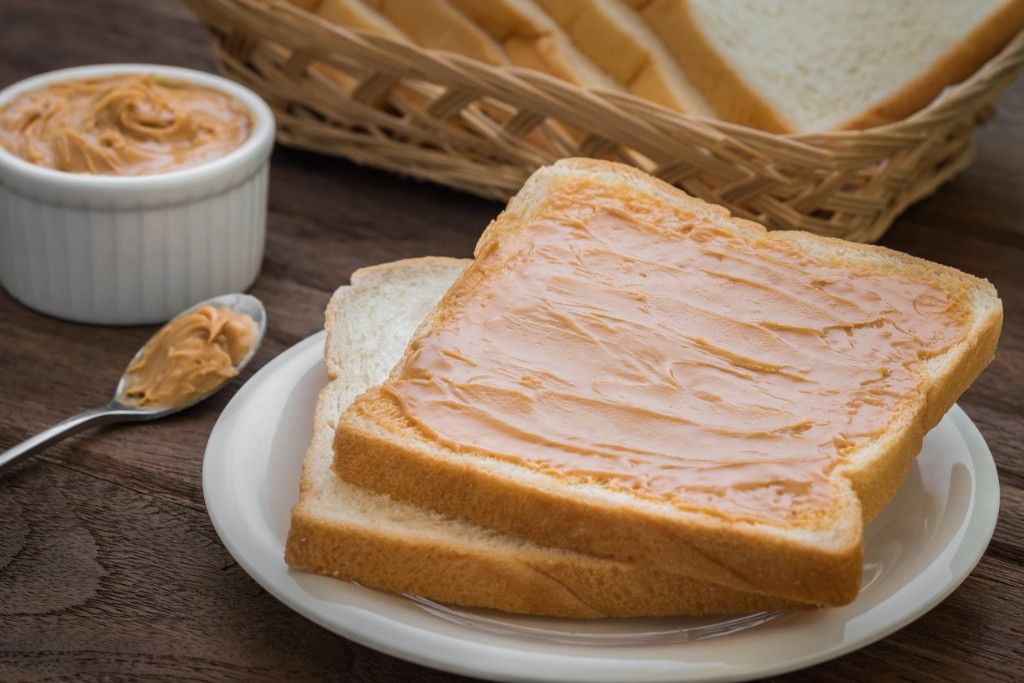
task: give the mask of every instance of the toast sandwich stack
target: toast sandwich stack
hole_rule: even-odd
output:
[[[537,171],[479,239],[474,260],[420,259],[359,271],[335,296],[327,313],[329,386],[322,393],[287,546],[288,564],[395,592],[411,592],[446,602],[526,613],[581,617],[727,612],[848,603],[859,588],[864,524],[889,503],[930,429],[993,357],[1002,317],[1001,303],[989,282],[882,248],[793,232],[769,232],[633,169],[607,162],[571,158]]]

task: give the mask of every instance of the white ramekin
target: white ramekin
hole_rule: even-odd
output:
[[[75,321],[105,324],[144,324],[164,321],[194,303],[219,294],[248,289],[259,272],[264,250],[268,167],[274,136],[274,116],[257,94],[224,78],[188,69],[144,64],[109,64],[64,69],[29,78],[0,91],[0,106],[23,93],[53,82],[128,73],[155,74],[158,78],[189,82],[223,91],[248,106],[255,122],[252,134],[241,146],[222,157],[192,167],[159,174],[136,176],[109,176],[66,173],[34,165],[0,148],[0,282],[17,300],[41,312]]]

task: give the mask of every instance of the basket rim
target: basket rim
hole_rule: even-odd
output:
[[[625,107],[632,112],[643,110],[662,125],[684,126],[692,132],[702,129],[711,136],[732,135],[745,139],[760,139],[766,141],[781,141],[802,146],[808,152],[818,152],[834,143],[902,135],[922,126],[925,120],[957,107],[989,83],[1024,64],[1024,27],[1019,31],[994,55],[965,80],[947,86],[927,105],[904,119],[868,128],[814,132],[774,133],[719,119],[681,113],[629,93],[584,87],[536,70],[516,65],[491,65],[450,51],[422,48],[412,43],[339,25],[284,0],[185,0],[198,13],[214,4],[233,3],[273,16],[277,11],[307,21],[360,49],[380,54],[409,52],[424,56],[441,66],[449,62],[475,75],[489,76],[499,83],[510,78],[541,86],[547,95],[559,94],[565,99],[582,99],[599,98],[604,106]],[[302,34],[304,40],[328,49],[315,34]],[[473,83],[481,90],[491,90],[495,82]],[[406,67],[393,70],[395,75],[410,73]],[[484,96],[501,99],[500,95],[484,92]],[[382,63],[377,67],[386,70]],[[455,78],[449,85],[456,85]],[[622,111],[624,117],[630,112]]]
[[[283,0],[184,0],[207,25],[222,72],[264,93],[280,116],[279,139],[287,144],[346,157],[354,161],[494,199],[507,199],[534,167],[561,157],[608,154],[741,216],[775,228],[800,229],[861,242],[877,240],[906,206],[928,194],[964,168],[973,156],[975,129],[994,113],[994,104],[1024,63],[1024,28],[968,78],[943,90],[929,105],[902,120],[862,130],[779,134],[713,119],[684,115],[627,93],[587,89],[543,73],[513,66],[492,66],[458,54],[420,48],[403,39],[391,39],[342,27]],[[320,67],[332,67],[340,71],[341,84],[333,82]],[[473,144],[451,134],[466,128]],[[538,152],[538,160],[524,158],[522,150]],[[494,104],[502,111],[496,119],[487,107]],[[543,124],[540,139],[526,137]],[[395,106],[381,108],[382,97]]]

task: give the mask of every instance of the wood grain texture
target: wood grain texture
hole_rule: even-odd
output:
[[[273,157],[266,261],[254,291],[269,307],[268,338],[248,371],[230,389],[201,406],[162,422],[94,431],[56,446],[0,482],[0,680],[238,680],[455,681],[458,677],[421,668],[363,648],[313,625],[269,597],[234,563],[218,541],[204,510],[200,481],[201,457],[210,429],[235,388],[268,360],[319,328],[330,293],[361,265],[426,254],[469,256],[478,233],[501,208],[496,204],[311,154],[279,149]],[[1006,321],[996,361],[960,401],[985,435],[999,466],[1002,496],[1000,520],[991,546],[972,576],[942,605],[892,636],[850,655],[777,680],[1020,680],[1024,668],[1024,457],[1024,81],[1018,81],[1005,96],[999,116],[982,131],[975,164],[936,194],[909,210],[892,229],[883,244],[990,278],[1004,300]],[[0,86],[53,68],[109,61],[144,61],[213,69],[206,36],[184,7],[170,0],[0,0]],[[6,447],[67,415],[107,399],[126,361],[153,328],[101,328],[62,322],[28,311],[0,292],[0,448]]]

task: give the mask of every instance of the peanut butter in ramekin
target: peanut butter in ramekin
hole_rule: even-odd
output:
[[[166,172],[196,165],[225,155],[241,145],[253,132],[253,117],[247,107],[225,92],[185,82],[166,81],[151,74],[121,74],[116,76],[60,82],[21,95],[0,108],[0,146],[33,164],[66,172],[109,175],[146,175]]]

